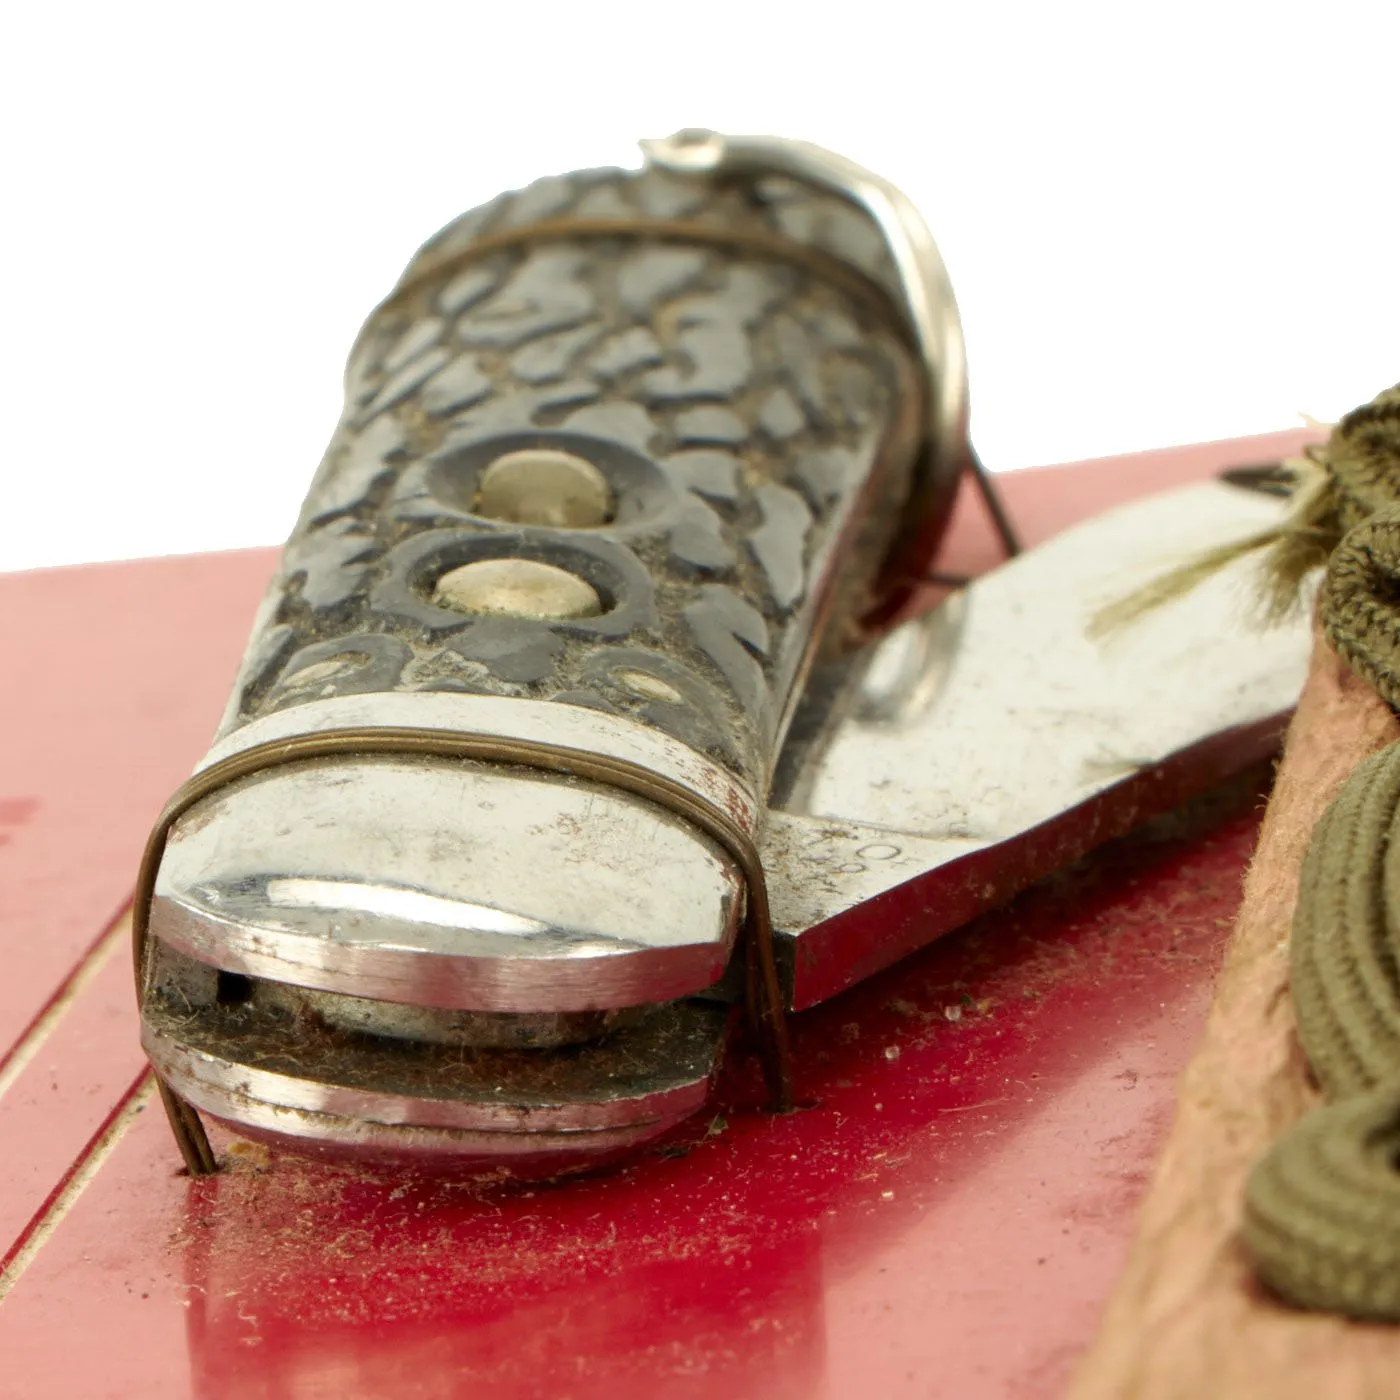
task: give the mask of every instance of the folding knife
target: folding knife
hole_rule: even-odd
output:
[[[427,243],[363,329],[349,361],[345,410],[260,613],[213,749],[158,822],[141,871],[134,923],[143,1040],[191,1171],[215,1166],[200,1115],[299,1151],[550,1173],[618,1153],[662,1133],[705,1103],[737,1005],[747,1005],[777,1107],[791,1092],[783,1017],[838,993],[1089,849],[1273,749],[1302,680],[1306,628],[1250,628],[1231,571],[1103,642],[1088,635],[1092,614],[1180,557],[1271,527],[1286,507],[1274,497],[1216,481],[1115,510],[1010,561],[914,617],[907,602],[971,469],[1013,554],[1015,538],[969,445],[962,335],[947,278],[927,228],[896,189],[846,160],[802,143],[689,131],[645,146],[645,168],[548,178],[461,217]]]

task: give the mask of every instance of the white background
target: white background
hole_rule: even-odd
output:
[[[458,211],[547,172],[636,160],[632,139],[689,125],[800,136],[847,153],[905,186],[933,224],[957,289],[968,335],[976,442],[997,470],[1295,426],[1301,413],[1329,419],[1400,378],[1399,6],[1331,4],[914,4],[686,0],[682,3],[210,3],[9,4],[0,20],[0,273],[4,322],[0,330],[0,569],[268,543],[284,536],[339,410],[339,372],[354,331],[420,241]]]

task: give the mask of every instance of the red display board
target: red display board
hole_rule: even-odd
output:
[[[146,828],[207,745],[275,554],[256,551],[0,576],[4,677],[0,715],[0,1397],[233,1400],[281,1397],[716,1397],[1054,1396],[1062,1391],[1125,1254],[1137,1202],[1171,1115],[1175,1079],[1200,1025],[1258,823],[1262,775],[1128,839],[794,1023],[801,1112],[770,1118],[752,1064],[735,1057],[711,1115],[617,1170],[550,1184],[413,1178],[305,1163],[218,1137],[231,1165],[212,1180],[186,1178],[143,1067],[122,917]],[[1298,448],[1300,433],[1002,477],[1012,514],[1032,542],[1119,500]],[[966,501],[943,567],[980,570],[996,558],[986,524]]]

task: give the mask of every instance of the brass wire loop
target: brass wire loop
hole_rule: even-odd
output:
[[[480,236],[463,248],[443,256],[424,255],[410,266],[391,292],[370,312],[357,335],[350,357],[380,318],[402,307],[426,288],[502,251],[516,251],[542,243],[588,238],[651,239],[751,253],[804,268],[850,297],[881,329],[891,334],[922,364],[926,348],[893,295],[874,278],[823,249],[757,227],[725,227],[698,220],[628,219],[560,217]],[[963,442],[960,470],[969,470],[1007,558],[1017,556],[1022,546],[1005,504],[989,472],[969,442]],[[916,518],[952,508],[952,492],[935,486],[932,443],[921,443],[909,513]],[[926,374],[910,389],[917,397],[918,418],[926,418],[929,392]]]
[[[877,280],[832,253],[758,226],[729,227],[699,219],[587,218],[564,216],[478,236],[462,249],[417,257],[391,292],[365,319],[350,357],[383,319],[407,308],[451,275],[500,253],[522,251],[545,243],[589,239],[651,239],[745,253],[800,267],[844,293],[877,330],[891,335],[912,357],[908,370],[900,365],[893,418],[880,451],[910,463],[911,489],[865,621],[874,628],[898,611],[923,572],[924,537],[941,536],[963,467],[970,466],[1009,555],[1018,547],[998,494],[970,448],[941,471],[920,431],[932,404],[929,375],[911,372],[927,351],[917,328],[895,295]],[[133,906],[133,937],[138,999],[144,998],[150,908],[162,855],[174,824],[197,803],[231,782],[287,764],[324,757],[421,756],[496,763],[566,774],[626,791],[680,816],[710,836],[735,861],[745,882],[745,1003],[759,1046],[769,1097],[777,1112],[792,1108],[791,1057],[764,873],[754,840],[725,813],[671,780],[627,761],[565,747],[486,734],[412,728],[346,729],[289,738],[253,747],[200,771],[174,794],[156,823],[143,854]],[[189,1171],[199,1176],[217,1168],[198,1112],[163,1082],[160,1094]]]
[[[767,1089],[774,1112],[789,1112],[793,1106],[790,1044],[774,947],[772,920],[762,862],[754,841],[729,815],[671,779],[630,762],[569,747],[487,734],[404,727],[400,728],[349,728],[296,736],[251,747],[199,771],[173,795],[157,819],[143,853],[133,903],[133,953],[138,1003],[144,1002],[151,903],[161,859],[174,824],[202,799],[241,779],[309,759],[370,756],[447,758],[510,765],[563,774],[608,786],[650,801],[696,826],[725,850],[738,866],[746,887],[743,939],[746,964],[745,1003],[758,1043]],[[218,1167],[198,1111],[157,1077],[161,1098],[189,1174],[208,1175]]]
[[[779,262],[805,267],[852,298],[879,324],[902,341],[917,356],[919,348],[910,326],[890,293],[874,279],[827,251],[758,228],[722,226],[696,220],[574,218],[565,216],[480,236],[463,249],[434,258],[430,253],[410,266],[391,292],[369,313],[355,343],[384,315],[401,307],[426,287],[501,252],[522,250],[538,244],[586,238],[652,239],[758,254]]]

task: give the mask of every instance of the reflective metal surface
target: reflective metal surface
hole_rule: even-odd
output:
[[[935,457],[959,474],[966,462],[968,417],[966,357],[960,320],[949,276],[931,232],[915,205],[893,184],[847,158],[812,143],[768,136],[725,134],[707,130],[685,130],[666,138],[642,140],[641,146],[648,162],[678,173],[721,178],[735,174],[784,175],[851,200],[863,208],[877,224],[895,267],[901,295],[929,377],[928,439]]]
[[[592,1156],[654,1136],[701,1106],[718,1066],[728,1012],[721,1006],[684,1002],[648,1010],[567,1054],[398,1040],[327,1025],[317,995],[270,983],[253,983],[229,998],[227,978],[161,947],[152,974],[157,990],[146,1002],[142,1044],[161,1077],[197,1108],[253,1131],[315,1141],[323,1150],[348,1149],[379,1155],[536,1158],[551,1164]]]
[[[942,531],[968,454],[962,337],[946,273],[927,229],[903,194],[851,162],[801,144],[708,136],[649,146],[655,169],[607,182],[648,228],[664,206],[690,241],[698,208],[719,210],[715,247],[626,246],[617,268],[610,245],[514,250],[501,266],[454,267],[483,249],[472,214],[434,241],[438,287],[408,274],[353,351],[346,415],[284,556],[281,610],[262,616],[224,733],[204,767],[258,746],[265,771],[207,774],[217,785],[160,829],[154,897],[143,881],[137,937],[150,1052],[169,1088],[195,1106],[263,1132],[296,1119],[292,1136],[346,1143],[354,1134],[330,1120],[476,1132],[494,1101],[493,1076],[453,1083],[451,1110],[424,1110],[429,1087],[387,1088],[399,1059],[457,1052],[534,1055],[530,1076],[573,1057],[589,1064],[599,1102],[636,1062],[665,1065],[676,1046],[633,1044],[640,1027],[614,1014],[702,994],[734,996],[741,978],[724,979],[748,880],[770,1004],[778,999],[754,839],[776,757],[824,632],[845,629],[894,553],[908,553],[900,521]],[[512,740],[624,761],[645,799],[581,778],[439,756],[371,757],[347,739],[332,757],[304,758],[278,742],[336,730],[423,730]],[[812,290],[798,294],[783,255],[803,203],[823,205],[843,228]],[[604,191],[582,174],[557,183],[592,219]],[[201,1049],[209,1020],[268,1017]],[[625,1114],[628,1132],[667,1114],[648,1094]],[[602,358],[584,389],[587,355],[617,332],[623,360]],[[848,318],[841,284],[873,304],[871,324]],[[297,1047],[325,1032],[334,1043],[312,1067]],[[180,958],[219,972],[216,986],[179,972]],[[159,1027],[161,996],[196,1009]],[[709,176],[752,175],[760,200]],[[552,1133],[558,1125],[535,1111],[522,1131]],[[630,1044],[630,1061],[612,1072],[605,1057]],[[769,186],[782,186],[781,210],[761,208]],[[873,279],[908,313],[904,330]],[[460,275],[481,284],[458,304]],[[336,1078],[363,1061],[362,1084]]]
[[[970,470],[1008,558],[1020,552],[1021,543],[993,480],[970,443],[966,354],[960,319],[949,275],[930,229],[912,201],[896,185],[845,157],[812,143],[771,136],[724,134],[704,129],[686,129],[662,139],[645,139],[639,143],[649,163],[673,172],[721,179],[738,175],[787,177],[809,186],[838,195],[859,207],[877,226],[894,269],[898,292],[920,355],[926,380],[924,442],[919,480],[912,495],[913,509],[937,515],[951,506],[959,479]]]
[[[1280,520],[1287,505],[1273,498],[1215,482],[1149,498],[1093,518],[973,583],[934,612],[900,627],[840,677],[817,678],[812,695],[830,697],[826,714],[801,718],[801,751],[785,754],[785,769],[796,776],[766,830],[763,846],[776,922],[787,938],[793,1006],[811,1005],[897,958],[1115,834],[1103,804],[1118,791],[1123,828],[1272,750],[1302,685],[1310,639],[1307,615],[1268,629],[1252,617],[1253,559],[1243,559],[1193,591],[1100,640],[1090,636],[1096,612],[1204,549],[1246,538]],[[905,918],[866,904],[905,885]]]
[[[244,724],[218,740],[197,767],[202,769],[252,747],[294,735],[350,728],[403,727],[475,732],[550,743],[625,760],[682,785],[704,801],[721,809],[747,833],[757,831],[762,806],[738,778],[690,747],[656,729],[622,717],[583,707],[499,696],[458,693],[397,691],[349,695],[309,701]]]
[[[177,824],[163,861],[150,919],[153,937],[194,957],[249,976],[416,1006],[495,1011],[572,1012],[669,1000],[709,986],[723,974],[736,929],[741,885],[730,860],[705,835],[655,805],[598,785],[458,761],[364,759],[308,762],[246,778],[205,799]]]
[[[979,580],[932,615],[910,622],[879,644],[853,681],[846,711],[832,716],[830,728],[811,748],[802,813],[946,839],[995,843],[1202,738],[1288,709],[1301,686],[1309,631],[1305,614],[1277,628],[1261,627],[1251,615],[1249,588],[1255,561],[1246,559],[1182,597],[1103,637],[1091,636],[1096,613],[1201,551],[1247,537],[1281,520],[1286,507],[1275,499],[1210,482],[1127,506],[1088,521]],[[892,660],[909,679],[898,702],[886,673]],[[927,685],[903,660],[913,650],[925,675],[946,674],[941,684]],[[923,637],[941,641],[942,654],[917,646]]]

